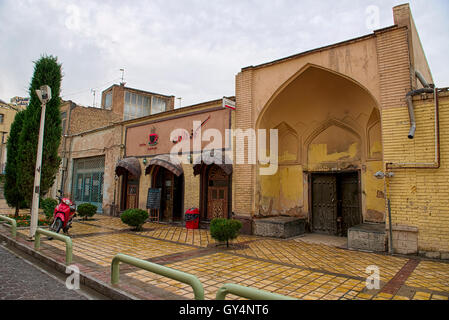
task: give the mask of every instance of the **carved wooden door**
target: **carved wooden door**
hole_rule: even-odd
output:
[[[340,176],[339,181],[339,200],[341,207],[341,215],[342,219],[340,229],[340,234],[343,236],[347,236],[347,230],[350,228],[363,222],[363,220],[360,208],[359,193],[359,188],[358,173],[345,173]]]
[[[208,180],[208,198],[207,219],[211,220],[215,218],[223,218],[227,217],[228,207],[228,190],[229,178],[223,170],[218,166],[214,165],[209,171]]]
[[[127,208],[125,209],[133,209],[138,207],[137,200],[137,191],[138,187],[137,185],[129,184],[128,183],[127,190]]]
[[[166,173],[164,179],[164,184],[162,192],[162,197],[164,198],[165,204],[163,215],[164,220],[173,221],[173,216],[174,194],[174,176],[172,172],[166,171]]]
[[[337,215],[338,211],[337,186],[337,180],[335,175],[314,174],[312,177],[312,214],[313,230],[314,232],[335,235],[337,234]]]

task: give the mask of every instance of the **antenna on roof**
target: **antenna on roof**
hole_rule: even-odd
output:
[[[125,85],[124,78],[124,73],[125,69],[123,68],[120,69],[121,73],[121,81],[120,85],[124,86]]]

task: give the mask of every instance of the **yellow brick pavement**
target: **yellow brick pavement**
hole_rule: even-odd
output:
[[[145,223],[143,232],[133,232],[117,218],[96,216],[95,220],[74,222],[70,233],[73,237],[73,246],[74,260],[83,259],[104,268],[108,268],[114,255],[118,253],[123,253],[143,259],[165,258],[164,263],[169,267],[196,275],[204,285],[206,298],[213,300],[219,287],[226,283],[235,283],[307,300],[365,300],[369,299],[380,300],[447,300],[449,296],[449,263],[422,260],[405,283],[410,293],[399,292],[394,295],[376,290],[366,290],[366,267],[373,265],[379,266],[381,284],[384,285],[394,277],[407,262],[408,258],[346,250],[321,244],[313,244],[295,240],[280,240],[249,236],[240,236],[234,243],[239,245],[229,248],[217,247],[208,230],[190,230],[165,224]],[[193,298],[193,292],[189,286],[145,271],[132,269],[125,272],[127,276],[139,281],[143,286],[149,284],[186,298]],[[65,250],[63,242],[44,240],[45,244],[57,249]],[[24,235],[28,235],[28,229],[18,231]],[[227,299],[240,299],[231,294]]]

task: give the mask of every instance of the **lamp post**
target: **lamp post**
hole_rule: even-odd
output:
[[[51,88],[47,85],[40,86],[40,90],[36,90],[36,93],[42,105],[40,125],[37,154],[35,169],[35,174],[33,194],[32,205],[31,217],[30,224],[30,231],[29,238],[33,241],[37,229],[38,221],[39,196],[40,194],[41,167],[42,163],[42,154],[44,134],[45,119],[46,105],[51,98]]]
[[[389,221],[389,237],[388,241],[389,249],[389,253],[392,254],[394,253],[393,242],[392,230],[391,209],[391,205],[389,193],[389,183],[386,179],[394,177],[394,173],[390,172],[385,172],[379,171],[374,174],[375,178],[380,179],[384,179],[384,189],[385,195],[387,199],[388,219]]]

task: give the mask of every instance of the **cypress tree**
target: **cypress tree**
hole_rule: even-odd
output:
[[[59,96],[62,76],[61,71],[61,66],[58,62],[56,57],[50,56],[42,56],[35,64],[34,71],[29,90],[30,102],[26,110],[22,129],[19,137],[18,168],[18,182],[21,188],[25,201],[31,205],[33,195],[35,168],[39,133],[41,110],[41,103],[35,91],[43,85],[50,85],[52,99],[46,104],[45,124],[40,185],[40,196],[44,196],[49,190],[53,184],[58,171],[61,159],[58,155],[58,150],[60,143],[62,130],[61,125],[60,109],[61,101]]]
[[[10,129],[10,133],[7,142],[7,160],[5,168],[5,177],[4,194],[7,204],[11,207],[15,207],[15,217],[18,217],[21,202],[24,200],[22,190],[18,184],[17,178],[18,178],[17,171],[17,160],[19,144],[19,138],[23,124],[23,120],[25,115],[25,111],[19,111],[16,115]]]

